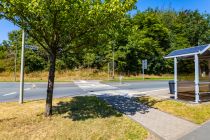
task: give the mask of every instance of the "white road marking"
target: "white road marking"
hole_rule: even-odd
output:
[[[17,94],[17,92],[10,92],[12,93],[8,93],[1,96],[7,96]],[[28,88],[24,89],[24,91],[32,90],[30,89],[32,88]]]
[[[36,88],[36,85],[34,84],[32,84],[32,88]]]
[[[107,89],[107,90],[110,89],[115,89],[117,88],[109,85],[103,84],[98,81],[90,80],[91,81],[79,80],[78,81],[74,81],[74,82],[77,86],[85,91],[88,91],[96,89],[104,89],[102,90]]]
[[[166,90],[168,90],[168,88],[165,88],[163,89],[150,90],[141,92],[138,93],[147,93],[159,91]]]
[[[161,89],[151,90],[139,92],[140,91],[130,90],[113,90],[99,91],[91,93],[91,94],[96,95],[111,95],[115,96],[117,95],[129,97],[134,97],[142,94],[146,94],[151,95],[151,93],[161,91],[168,90],[166,87],[165,89]]]
[[[87,81],[83,80],[78,81],[76,82],[83,83],[87,83]]]
[[[7,94],[1,95],[3,96],[7,96],[12,95],[18,93],[16,92],[12,92]]]
[[[169,88],[164,88],[156,89],[158,88],[151,90],[152,89],[148,89],[144,91],[128,90],[119,89],[119,88],[109,85],[104,84],[99,82],[100,81],[92,81],[78,80],[73,82],[80,88],[85,91],[88,91],[89,94],[94,95],[111,95],[115,96],[117,95],[131,97],[137,96],[143,94],[157,94],[157,92],[162,91],[167,91],[168,89]],[[96,90],[99,89],[99,91]]]
[[[24,91],[32,90],[30,89],[32,88],[28,88],[24,89]]]

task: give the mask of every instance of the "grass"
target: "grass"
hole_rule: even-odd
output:
[[[64,71],[56,71],[55,76],[55,81],[60,82],[69,82],[69,81],[82,79],[85,80],[89,80],[93,79],[98,80],[102,80],[106,78],[107,78],[107,74],[104,72],[100,72],[96,70],[90,69],[82,69],[80,70],[76,70],[72,71],[68,70]],[[48,71],[37,71],[39,72],[25,73],[25,81],[28,82],[32,82],[30,81],[37,82],[46,82],[48,77]],[[7,82],[13,81],[15,80],[13,72],[4,72],[0,73],[0,81],[5,81],[3,82],[9,81]],[[17,72],[17,75],[16,78],[18,82],[20,77],[20,72]]]
[[[145,75],[144,78],[145,81],[150,80],[169,80],[173,79],[173,76],[169,74],[165,74],[163,75]],[[122,82],[131,81],[143,81],[142,75],[138,75],[136,76],[123,76],[122,81]],[[116,77],[115,75],[115,79],[111,79],[110,77],[110,80],[104,80],[104,82],[118,82],[120,81],[119,76],[118,74]]]
[[[156,108],[164,112],[166,112],[171,114],[185,119],[193,122],[197,124],[201,124],[207,121],[208,120],[210,120],[210,105],[209,103],[201,104],[191,104],[177,101],[173,100],[162,100],[149,97],[140,97],[139,96],[138,101],[148,105],[148,106]]]
[[[53,103],[54,104],[53,111],[54,115],[49,118],[45,118],[43,114],[44,106],[45,102],[43,100],[33,101],[29,101],[21,105],[14,103],[0,103],[0,137],[7,140],[20,139],[25,139],[50,140],[55,139],[64,140],[68,139],[71,140],[111,140],[109,139],[116,140],[114,139],[121,140],[134,139],[143,140],[147,138],[148,132],[142,127],[138,124],[132,121],[128,118],[118,112],[104,102],[95,97],[76,97],[74,98],[67,98],[55,99]]]
[[[79,70],[72,70],[60,71],[56,71],[55,77],[55,81],[60,82],[67,82],[75,80],[100,80],[109,81],[108,78],[108,74],[107,73],[103,71],[99,71],[94,69],[81,69]],[[25,76],[25,81],[28,82],[46,82],[48,77],[48,72],[46,71],[40,71],[38,72],[26,73]],[[1,73],[0,74],[0,81],[7,82],[5,81],[10,82],[15,80],[13,72],[3,72]],[[145,80],[168,80],[174,78],[170,75],[164,75],[160,76],[154,75],[145,75]],[[142,75],[134,76],[130,75],[132,76],[125,76],[123,77],[123,81],[137,81],[142,80]],[[114,80],[109,80],[112,81],[119,81],[119,76],[117,73]],[[18,71],[16,78],[18,82],[20,77],[19,73]]]

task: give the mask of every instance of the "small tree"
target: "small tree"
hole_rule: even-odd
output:
[[[72,49],[78,49],[90,43],[94,43],[94,38],[104,30],[112,27],[113,23],[118,21],[127,11],[132,9],[136,1],[137,0],[69,0],[5,0],[0,0],[0,16],[12,22],[16,25],[25,30],[29,36],[30,36],[40,44],[49,55],[50,63],[48,82],[47,90],[46,107],[45,116],[52,115],[52,104],[54,83],[56,59],[57,55],[62,52],[63,53],[70,51]]]

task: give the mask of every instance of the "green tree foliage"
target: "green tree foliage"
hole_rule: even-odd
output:
[[[93,45],[97,42],[98,35],[104,32],[103,31],[112,27],[113,23],[118,21],[127,11],[132,9],[136,1],[134,0],[84,0],[43,0],[0,0],[0,17],[3,17],[17,25],[26,31],[28,35],[32,37],[49,55],[50,68],[49,69],[49,75],[47,91],[46,107],[46,111],[45,115],[48,116],[52,114],[52,103],[55,73],[56,59],[60,53],[64,53],[76,49]]]
[[[45,69],[46,63],[47,61],[43,58],[45,57],[41,57],[39,54],[38,55],[36,50],[27,49],[25,52],[25,63],[26,69],[25,67],[26,72],[30,72],[37,71]]]
[[[163,11],[156,9],[149,9],[143,12],[139,12],[134,16],[126,15],[122,18],[118,18],[118,22],[114,22],[109,28],[102,28],[106,25],[102,26],[100,30],[88,32],[86,35],[82,35],[76,42],[76,39],[65,47],[67,51],[59,50],[57,55],[56,64],[56,70],[83,68],[95,68],[103,70],[107,70],[107,63],[112,62],[113,57],[112,53],[114,50],[115,57],[115,61],[117,64],[116,70],[121,73],[133,74],[141,72],[141,61],[144,59],[148,59],[148,68],[146,72],[150,74],[156,74],[169,73],[173,72],[173,60],[165,60],[163,57],[173,50],[185,48],[201,44],[209,44],[210,40],[210,14],[202,14],[197,11],[193,11],[185,10],[178,12],[171,10]],[[18,51],[21,47],[21,31],[14,31],[9,34],[9,41],[5,41],[2,45],[3,46],[0,53],[2,71],[10,71],[14,69],[14,59],[13,61],[14,56],[15,46],[18,46]],[[33,70],[44,70],[48,66],[49,58],[39,43],[29,35],[27,38],[26,44],[37,46],[39,48],[36,52],[26,48],[26,68],[29,72]],[[20,57],[20,50],[18,52],[18,57]],[[37,65],[40,61],[45,62]],[[19,65],[19,58],[18,63]]]
[[[124,67],[123,71],[126,72],[133,73],[141,71],[141,60],[148,59],[148,68],[147,73],[152,74],[170,73],[173,72],[173,64],[171,60],[165,60],[163,57],[170,52],[177,49],[180,49],[202,44],[210,44],[209,35],[210,26],[209,18],[209,14],[201,14],[196,11],[190,11],[188,10],[177,12],[169,10],[170,11],[164,11],[149,9],[144,12],[139,12],[133,17],[131,17],[130,23],[131,25],[128,29],[127,38],[126,36],[125,42],[128,42],[122,47],[124,48],[123,53],[119,53],[120,55],[123,54],[124,58],[123,59],[117,59],[117,63],[123,61]],[[125,33],[120,35],[125,36]],[[119,64],[118,67],[122,67]]]
[[[17,30],[10,32],[8,35],[9,40],[2,43],[2,45],[0,53],[0,60],[2,63],[2,68],[7,71],[14,71],[15,67],[15,60],[16,52],[17,54],[17,60],[16,58],[17,64],[16,69],[19,70],[20,66],[20,59],[21,41],[22,40],[21,37],[22,37],[21,32],[20,30]],[[36,46],[37,48],[37,50],[33,50],[30,48],[26,48],[25,51],[25,62],[26,72],[30,72],[39,70],[43,70],[46,65],[47,59],[46,54],[41,47],[39,47],[31,37],[27,36],[26,39],[26,46]],[[16,51],[17,48],[17,52]]]
[[[115,60],[117,64],[116,70],[121,73],[126,73],[133,74],[141,72],[141,61],[144,59],[148,59],[148,69],[146,72],[150,74],[156,74],[169,73],[173,72],[173,64],[172,60],[165,60],[163,57],[173,50],[185,48],[201,44],[209,44],[210,40],[210,14],[202,14],[197,11],[193,11],[185,10],[178,12],[171,10],[164,11],[149,9],[143,12],[138,12],[135,16],[126,15],[107,28],[97,33],[93,32],[89,33],[85,38],[81,37],[78,41],[71,44],[71,49],[68,51],[58,51],[56,66],[56,70],[68,69],[83,68],[90,67],[105,70],[107,69],[107,63],[112,61],[113,57],[112,54],[113,50],[115,54]],[[47,65],[49,58],[39,44],[32,38],[28,35],[27,40],[27,44],[32,45],[36,45],[39,49],[35,52],[28,49],[25,51],[29,51],[26,55],[26,66],[28,71],[35,70],[44,70]],[[13,58],[14,47],[17,44],[19,51],[21,46],[21,31],[14,31],[9,34],[9,41],[5,41],[2,45],[4,46],[0,53],[2,70],[13,70],[13,59],[3,61],[3,59]],[[36,66],[35,64],[41,61],[45,61],[46,62]],[[30,62],[32,57],[36,63]],[[20,52],[18,52],[18,57],[20,57]]]
[[[162,72],[163,62],[163,58],[162,58],[165,54],[164,52],[170,47],[169,43],[169,31],[164,25],[155,13],[146,11],[145,13],[140,13],[135,16],[133,20],[133,25],[132,32],[128,37],[129,40],[127,44],[130,52],[127,56],[127,60],[131,61],[127,63],[128,67],[132,68],[131,71],[140,71],[141,67],[141,60],[146,59],[148,59],[149,65],[148,70],[150,73],[159,74],[161,70]]]

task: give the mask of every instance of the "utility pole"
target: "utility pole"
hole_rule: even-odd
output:
[[[22,34],[22,43],[21,58],[21,66],[20,81],[20,90],[19,99],[19,103],[22,104],[23,102],[24,88],[24,55],[25,41],[25,33],[23,29]]]

